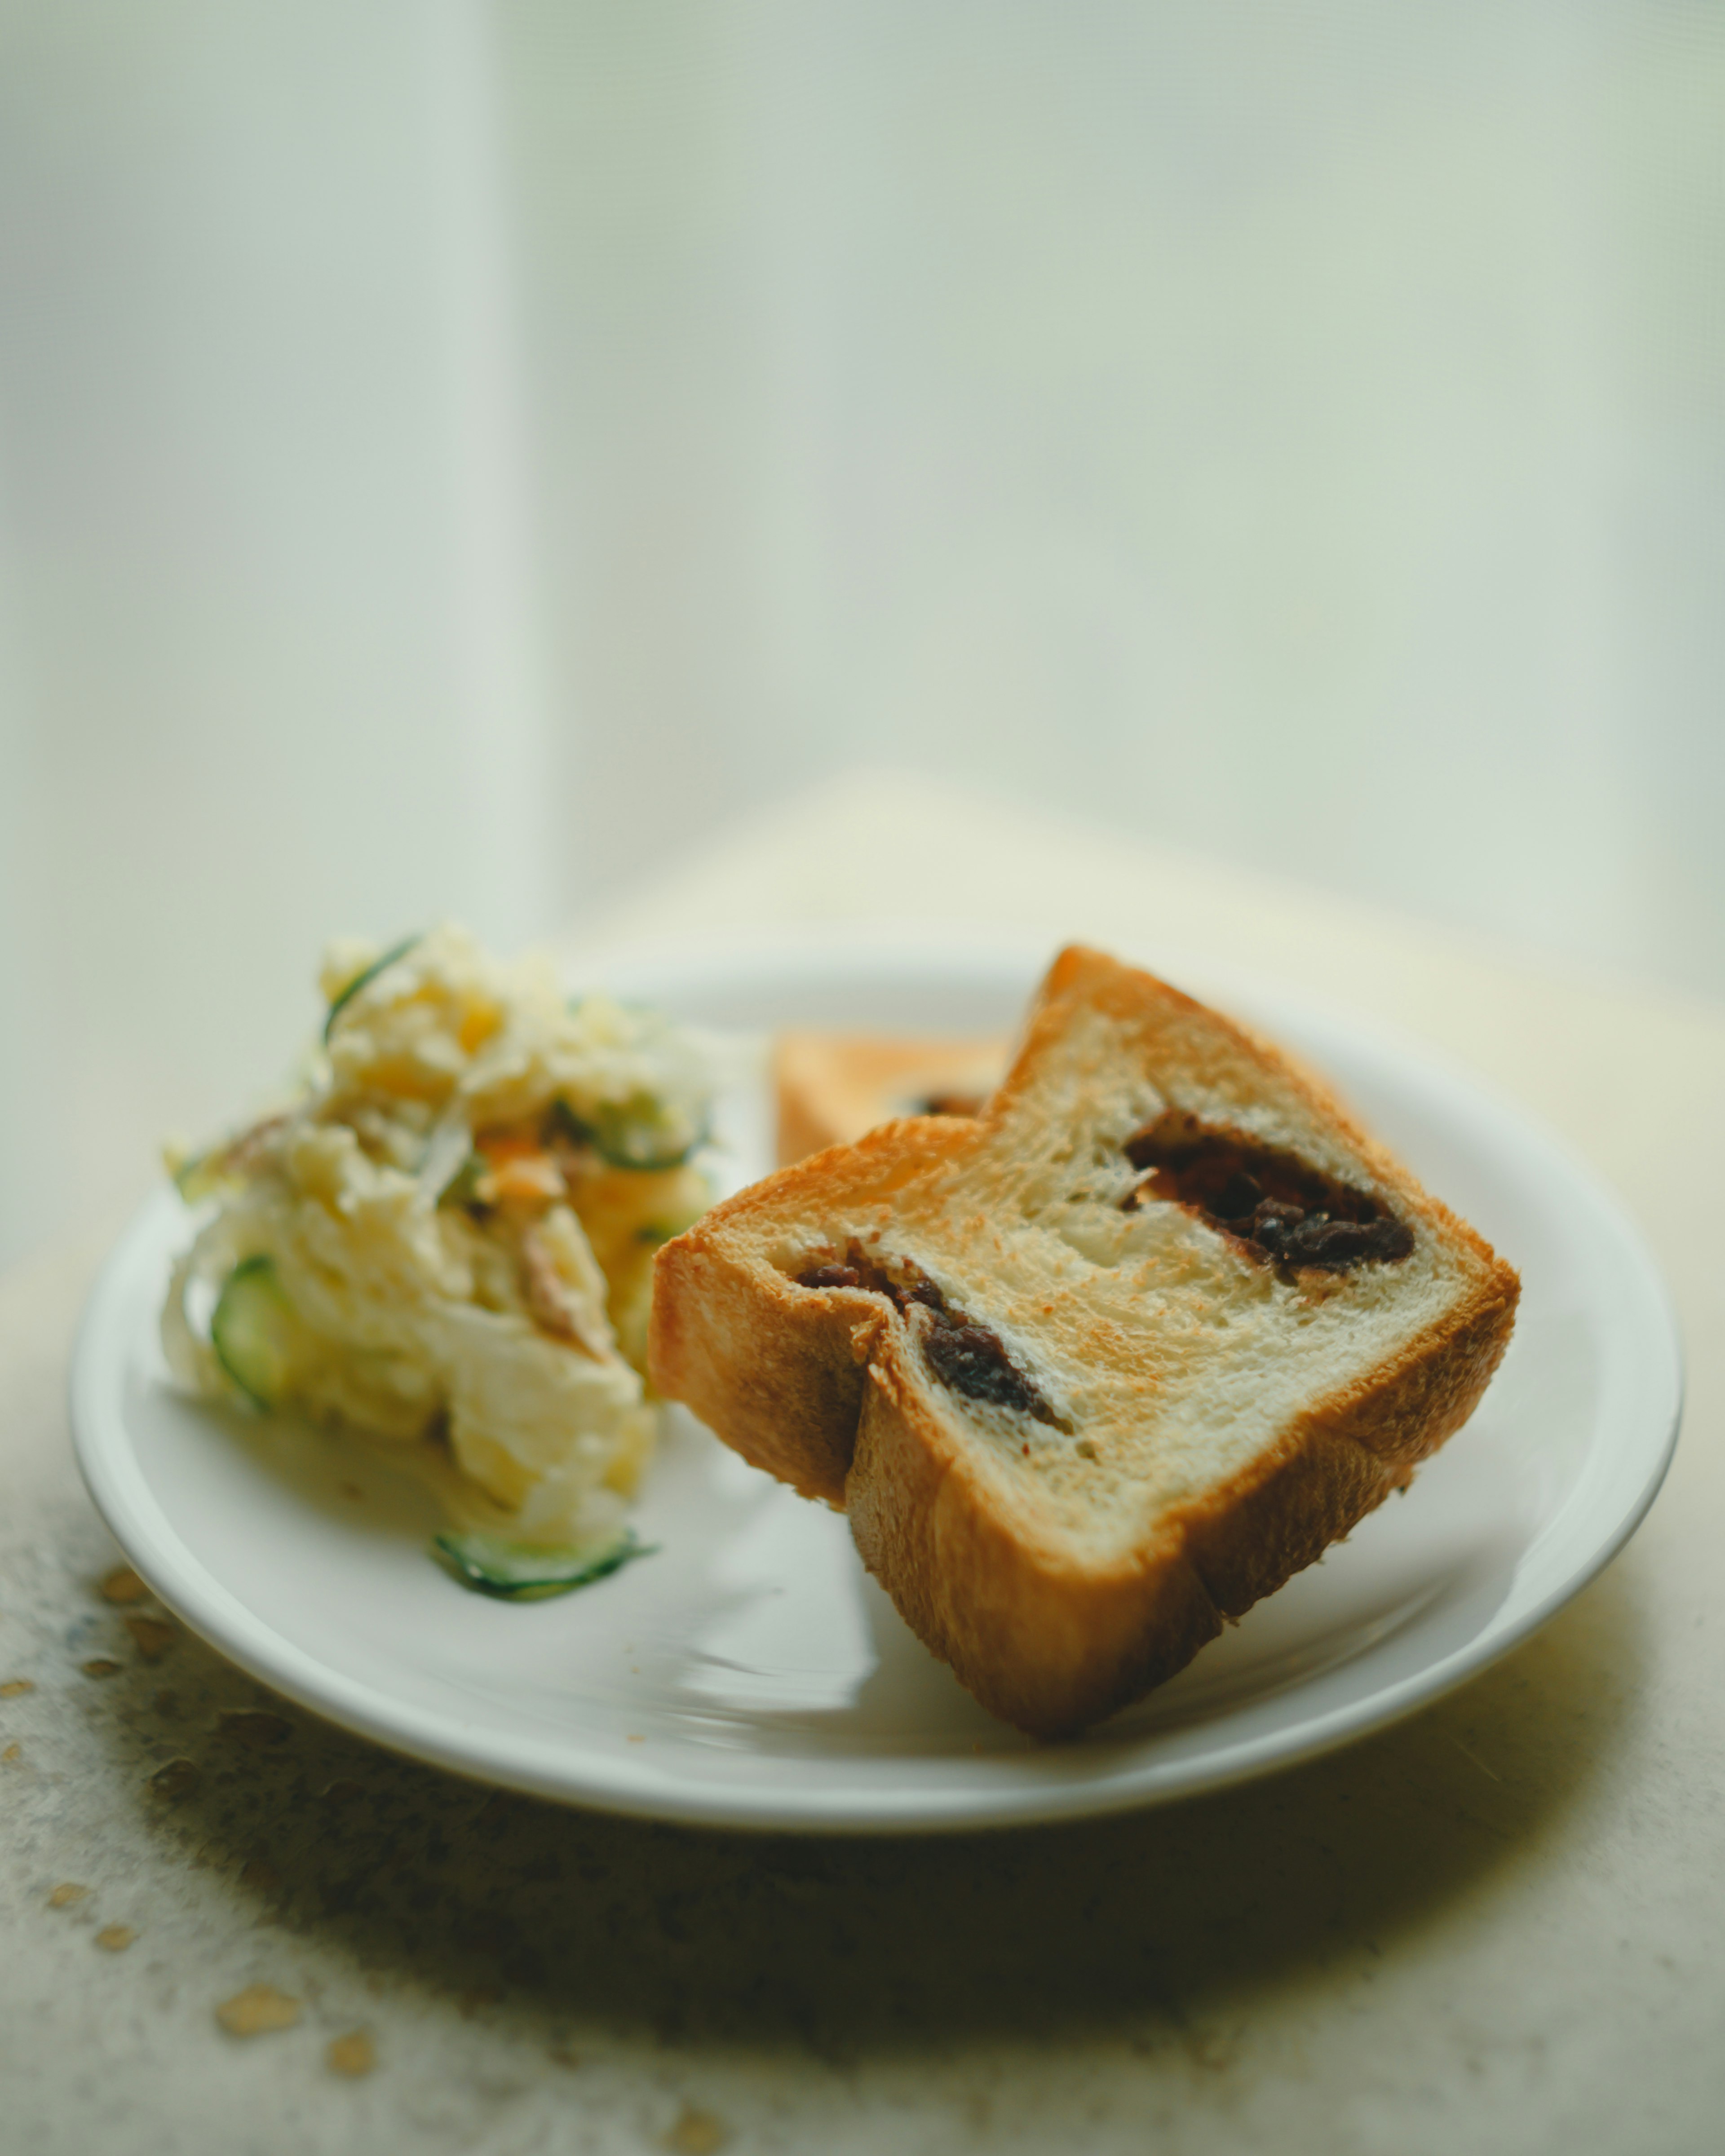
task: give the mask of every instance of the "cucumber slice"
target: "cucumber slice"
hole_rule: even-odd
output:
[[[295,1356],[297,1326],[293,1310],[280,1286],[272,1259],[258,1254],[243,1260],[228,1276],[216,1302],[210,1322],[211,1344],[223,1369],[246,1396],[266,1412],[279,1404],[288,1391]]]
[[[543,1548],[481,1532],[437,1534],[430,1548],[433,1557],[465,1587],[495,1598],[520,1601],[546,1599],[572,1591],[614,1573],[632,1559],[654,1553],[656,1546],[642,1545],[629,1528],[614,1537],[577,1547]]]
[[[416,932],[393,946],[357,973],[345,985],[330,1004],[323,1031],[323,1040],[327,1045],[336,1020],[343,1009],[370,982],[406,955],[422,940],[424,932]]]
[[[661,1173],[683,1166],[709,1139],[707,1126],[669,1112],[655,1102],[639,1101],[619,1107],[606,1107],[587,1117],[581,1116],[560,1097],[552,1106],[557,1122],[576,1142],[592,1146],[608,1166],[635,1172]]]
[[[609,1166],[645,1173],[665,1172],[682,1166],[708,1139],[706,1127],[696,1127],[691,1134],[689,1126],[668,1117],[632,1115],[627,1111],[604,1111],[598,1119],[593,1132],[593,1143]]]
[[[214,1147],[188,1157],[172,1173],[174,1186],[185,1203],[193,1206],[214,1194],[219,1180],[216,1169],[221,1149]]]

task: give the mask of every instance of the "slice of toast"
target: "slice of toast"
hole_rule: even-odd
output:
[[[832,1145],[852,1142],[884,1122],[912,1115],[975,1115],[1007,1067],[1008,1050],[1004,1040],[894,1038],[796,1031],[780,1034],[774,1044],[773,1070],[778,1116],[777,1162],[783,1167]]]
[[[856,1546],[911,1627],[991,1711],[1043,1737],[1076,1732],[1173,1674],[1221,1628],[1343,1536],[1471,1414],[1508,1342],[1519,1286],[1515,1272],[1356,1126],[1318,1082],[1266,1044],[1150,975],[1076,947],[1060,954],[1043,985],[1014,1067],[976,1119],[911,1118],[778,1172],[719,1206],[658,1253],[652,1320],[652,1378],[753,1463],[850,1512]]]

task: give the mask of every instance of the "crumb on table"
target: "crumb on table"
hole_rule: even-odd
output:
[[[285,2029],[296,2024],[302,2012],[300,2002],[267,1984],[254,1984],[214,2008],[215,2019],[225,2031],[234,2036],[244,2038]]]
[[[729,2139],[728,2130],[716,2114],[687,2105],[664,2137],[663,2145],[680,2156],[711,2156]]]
[[[333,2038],[326,2049],[326,2063],[331,2072],[351,2077],[360,2077],[372,2071],[376,2063],[375,2046],[370,2035],[362,2030],[355,2030]]]
[[[178,1635],[176,1626],[163,1620],[141,1615],[128,1615],[124,1621],[137,1647],[141,1657],[146,1662],[154,1663],[174,1644]]]

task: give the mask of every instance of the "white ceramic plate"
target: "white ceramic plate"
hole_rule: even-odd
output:
[[[660,1553],[568,1599],[512,1607],[467,1594],[427,1560],[428,1500],[361,1445],[290,1422],[232,1414],[183,1398],[168,1385],[155,1334],[167,1269],[187,1218],[172,1193],[148,1205],[118,1245],[91,1298],[74,1359],[72,1409],[80,1460],[97,1504],[136,1567],[187,1624],[260,1680],[356,1732],[468,1775],[560,1799],[661,1817],[757,1828],[894,1830],[1041,1821],[1147,1804],[1234,1782],[1327,1749],[1389,1722],[1464,1681],[1527,1635],[1610,1559],[1651,1504],[1676,1441],[1681,1372],[1671,1316],[1653,1267],[1616,1205],[1538,1127],[1401,1042],[1162,954],[1161,968],[1252,1019],[1329,1071],[1374,1128],[1522,1270],[1525,1292],[1512,1348],[1480,1412],[1397,1501],[1203,1652],[1183,1675],[1081,1743],[1040,1748],[988,1717],[907,1630],[856,1560],[844,1521],[750,1470],[677,1410],[640,1508],[640,1527]],[[1016,1021],[1046,950],[850,936],[639,954],[608,969],[608,984],[703,1023],[756,1031],[792,1022],[922,1031],[1006,1030]],[[766,1102],[742,1086],[722,1103],[734,1182],[766,1167]]]

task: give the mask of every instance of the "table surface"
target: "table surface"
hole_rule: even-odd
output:
[[[1401,1027],[1543,1114],[1628,1201],[1672,1286],[1690,1358],[1686,1430],[1665,1492],[1627,1553],[1539,1635],[1457,1695],[1336,1757],[1223,1795],[1100,1825],[926,1841],[752,1838],[652,1826],[504,1797],[382,1753],[280,1704],[143,1602],[117,1606],[100,1589],[117,1558],[71,1466],[63,1398],[70,1332],[111,1224],[0,1280],[0,2148],[155,2151],[1088,2148],[1189,2151],[1707,2151],[1724,2142],[1725,1702],[1717,1642],[1725,1620],[1725,1263],[1720,1236],[1725,1012],[1629,985],[1563,978],[1419,926],[880,775],[853,779],[766,817],[583,924],[583,948],[783,922],[880,919],[1030,927],[1148,957],[1173,949],[1248,967]],[[215,2010],[255,1986],[253,2020],[285,2025],[231,2035]]]

